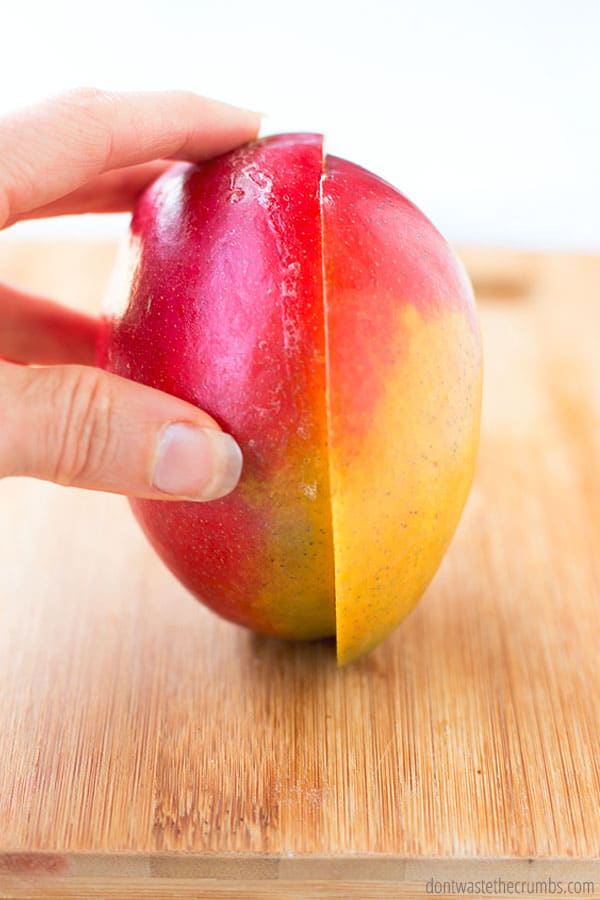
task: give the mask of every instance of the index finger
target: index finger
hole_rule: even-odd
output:
[[[80,88],[17,111],[0,118],[0,227],[9,224],[21,215],[70,193],[91,179],[111,169],[138,164],[161,158],[203,160],[225,152],[256,137],[260,120],[259,114],[208,99],[188,91],[111,93],[90,88]]]

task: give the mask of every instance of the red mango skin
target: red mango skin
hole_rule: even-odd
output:
[[[245,460],[241,482],[231,495],[209,503],[131,500],[133,511],[152,544],[172,571],[199,599],[227,619],[265,634],[286,638],[317,638],[335,632],[335,616],[328,472],[319,180],[322,172],[322,138],[317,135],[283,135],[249,145],[201,166],[183,165],[160,178],[140,199],[133,214],[128,252],[111,297],[99,362],[110,371],[176,395],[207,411],[239,443]]]

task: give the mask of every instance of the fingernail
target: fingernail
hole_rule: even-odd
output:
[[[172,423],[165,427],[160,434],[155,460],[153,475],[153,484],[159,490],[169,495],[191,500],[214,500],[231,492],[238,482],[242,467],[242,454],[238,445],[231,436],[215,429],[198,427],[185,423]]]
[[[265,136],[269,133],[270,123],[271,118],[270,114],[264,113],[259,113],[260,119],[258,133],[258,137],[259,139]]]

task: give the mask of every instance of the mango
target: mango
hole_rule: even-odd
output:
[[[238,442],[245,458],[241,482],[229,496],[207,503],[130,500],[136,518],[164,562],[198,599],[227,619],[266,635],[297,641],[335,635],[338,663],[345,664],[375,647],[413,608],[437,569],[461,515],[473,477],[479,433],[482,374],[481,340],[471,287],[460,262],[428,219],[394,187],[356,165],[324,154],[322,135],[289,133],[260,140],[201,165],[179,164],[156,181],[140,198],[133,212],[128,240],[106,308],[98,362],[108,370],[178,396],[208,411]]]

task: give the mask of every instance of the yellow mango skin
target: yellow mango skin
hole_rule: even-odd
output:
[[[335,569],[337,660],[343,665],[373,649],[413,608],[434,575],[458,523],[473,478],[479,435],[482,379],[481,343],[469,281],[443,238],[414,206],[386,183],[352,164],[329,157],[323,187],[323,232],[328,382],[329,464]]]

